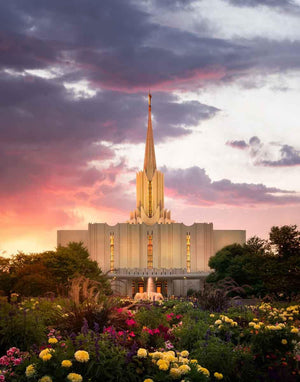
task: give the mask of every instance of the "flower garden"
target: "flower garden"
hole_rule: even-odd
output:
[[[197,300],[166,300],[160,303],[140,302],[106,296],[100,303],[86,302],[75,304],[66,299],[26,299],[21,302],[1,302],[0,315],[0,381],[52,382],[59,381],[69,382],[92,381],[141,381],[145,382],[174,381],[284,381],[297,381],[299,376],[300,344],[299,340],[300,306],[284,304],[273,306],[268,303],[252,306],[232,306],[224,312],[215,312],[201,309]]]

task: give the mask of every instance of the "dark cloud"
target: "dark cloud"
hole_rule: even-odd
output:
[[[188,203],[199,206],[222,204],[236,206],[274,205],[291,204],[300,203],[300,197],[293,195],[293,192],[272,187],[267,187],[262,184],[234,183],[227,179],[223,179],[219,181],[212,181],[206,173],[204,169],[195,166],[187,169],[170,169],[164,168],[163,171],[165,174],[166,186],[171,196],[185,199]]]
[[[259,163],[262,165],[272,167],[276,167],[295,166],[300,165],[300,150],[296,150],[294,147],[287,145],[282,145],[280,149],[280,153],[281,157],[279,160],[269,161],[271,160],[264,160]]]
[[[180,29],[159,25],[150,17],[149,8],[133,1],[109,0],[95,1],[75,0],[71,2],[64,0],[43,1],[29,0],[22,2],[12,0],[2,4],[2,14],[6,14],[11,22],[3,24],[3,33],[0,46],[1,52],[0,66],[19,70],[50,67],[57,66],[65,75],[65,79],[76,81],[86,79],[92,82],[93,86],[114,89],[123,89],[132,92],[138,89],[144,90],[149,87],[172,89],[187,80],[190,86],[200,86],[203,78],[214,80],[233,81],[253,70],[272,71],[300,68],[300,41],[272,41],[260,38],[249,40],[228,40],[207,37],[205,30],[210,27],[203,26],[204,30],[197,34],[187,32]],[[180,6],[190,5],[189,1],[176,2]],[[169,1],[164,1],[161,6],[171,6]]]
[[[248,144],[245,140],[237,141],[229,141],[225,143],[231,147],[242,149],[247,149],[251,158],[253,159],[255,165],[265,166],[272,167],[288,167],[300,165],[300,151],[293,147],[289,145],[279,143],[268,145],[264,144],[256,135],[250,138]],[[272,150],[273,146],[280,147],[278,154],[280,158],[271,160],[270,158],[275,155]]]
[[[0,77],[0,108],[1,112],[0,129],[1,142],[13,142],[46,143],[69,142],[71,146],[75,143],[90,142],[103,140],[115,143],[128,142],[141,142],[145,141],[147,118],[147,101],[145,96],[141,94],[129,94],[111,91],[100,91],[94,97],[76,99],[58,80],[49,80],[28,76],[11,76],[3,73]],[[218,112],[217,108],[194,101],[179,102],[178,97],[172,95],[153,93],[153,113],[155,120],[154,127],[159,132],[157,140],[189,134],[187,129],[197,125],[203,120],[211,118]]]
[[[248,146],[248,144],[243,140],[236,140],[232,141],[227,141],[226,144],[227,145],[231,147],[243,150],[247,148]]]
[[[250,138],[249,141],[249,145],[259,145],[261,143],[260,139],[256,136],[254,136]]]
[[[113,144],[125,142],[135,143],[144,142],[146,138],[147,114],[147,97],[140,94],[130,94],[103,90],[90,98],[76,98],[56,79],[44,79],[26,75],[11,75],[3,73],[0,76],[0,110],[1,114],[0,125],[0,183],[1,193],[6,195],[51,184],[59,188],[80,187],[90,187],[103,180],[103,172],[89,165],[91,161],[99,161],[115,157]],[[156,93],[153,96],[153,109],[155,137],[156,142],[172,137],[177,137],[191,133],[189,128],[196,126],[203,120],[211,118],[218,112],[216,108],[193,101],[180,102],[176,96]],[[112,182],[118,171],[106,173],[105,178]],[[112,143],[111,149],[100,142],[107,141]]]

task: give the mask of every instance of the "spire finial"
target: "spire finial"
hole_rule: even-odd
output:
[[[151,114],[151,100],[152,96],[149,88],[148,99],[149,104],[148,119],[148,125],[146,143],[145,152],[144,165],[144,169],[146,173],[148,180],[151,181],[153,177],[156,170],[156,162],[154,144],[152,125]]]

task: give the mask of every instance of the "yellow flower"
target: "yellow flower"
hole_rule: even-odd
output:
[[[210,314],[211,319],[212,318],[216,316],[214,314]]]
[[[43,350],[39,353],[39,358],[41,358],[41,359],[46,355],[49,353],[49,349],[47,348]]]
[[[148,378],[143,381],[145,382],[155,382],[150,378]]]
[[[168,361],[164,359],[159,359],[157,362],[157,366],[161,366],[159,365],[166,363],[169,365],[169,361]]]
[[[171,368],[170,371],[170,376],[175,379],[179,378],[181,375],[181,370],[180,372],[179,368]]]
[[[189,356],[189,352],[186,350],[185,350],[180,353],[182,357],[187,358]]]
[[[215,371],[214,376],[217,380],[219,380],[223,379],[223,374],[221,373],[216,372]]]
[[[184,358],[180,356],[179,358],[179,362],[181,362],[183,364],[188,364],[189,362],[190,361],[186,358]]]
[[[192,359],[191,358],[190,363],[195,364],[199,363],[198,362],[196,359]]]
[[[52,382],[52,378],[49,376],[45,376],[40,379],[39,380],[38,382]]]
[[[34,364],[30,364],[30,365],[26,367],[25,375],[29,378],[33,376],[35,373],[35,368]]]
[[[64,360],[61,362],[61,366],[64,367],[68,368],[72,366],[72,362],[69,360]]]
[[[69,373],[67,377],[68,380],[72,382],[82,382],[83,380],[82,376],[80,374],[74,373]]]
[[[178,368],[180,372],[180,374],[186,374],[192,369],[187,365],[182,365]]]
[[[51,359],[52,357],[53,356],[49,353],[47,354],[45,354],[42,358],[43,361],[45,362]]]
[[[156,359],[161,358],[163,357],[163,353],[161,352],[155,351],[157,352],[151,353],[152,358]]]
[[[161,360],[162,361],[159,365],[159,370],[163,370],[164,371],[168,370],[169,366],[169,363],[167,361]],[[159,362],[158,360],[157,364],[157,366]]]
[[[77,351],[76,351],[74,355],[75,359],[79,362],[84,363],[89,361],[89,353],[83,350],[79,350]]]
[[[137,357],[140,358],[146,358],[147,356],[147,350],[143,348],[139,348],[137,352]]]
[[[288,343],[286,339],[282,339],[281,343],[284,345],[286,345]]]
[[[209,370],[203,367],[202,367],[199,365],[197,369],[198,371],[199,372],[200,372],[207,376],[208,378],[210,375],[210,374]]]
[[[215,325],[219,325],[223,322],[219,319],[215,321]]]
[[[48,343],[51,344],[55,344],[59,341],[54,337],[52,337],[48,339]]]
[[[297,333],[300,331],[296,328],[292,328],[291,331],[291,333]]]
[[[165,353],[166,354],[170,356],[175,357],[176,355],[174,351],[171,350]]]

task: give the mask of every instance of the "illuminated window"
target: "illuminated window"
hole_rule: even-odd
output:
[[[191,262],[190,245],[190,233],[189,231],[186,235],[186,268],[188,273],[192,272],[191,271]]]
[[[113,271],[114,269],[114,234],[112,231],[110,234],[110,270]]]
[[[149,233],[151,234],[147,233],[148,240],[147,251],[147,268],[149,269],[153,269],[153,242],[152,244],[153,236],[153,232]]]
[[[162,282],[156,282],[156,292],[158,293],[162,293]]]
[[[148,184],[148,188],[149,204],[149,217],[152,217],[152,212],[153,214],[152,209],[152,181],[149,181]]]
[[[144,282],[142,281],[140,282],[138,282],[138,293],[144,293]]]

